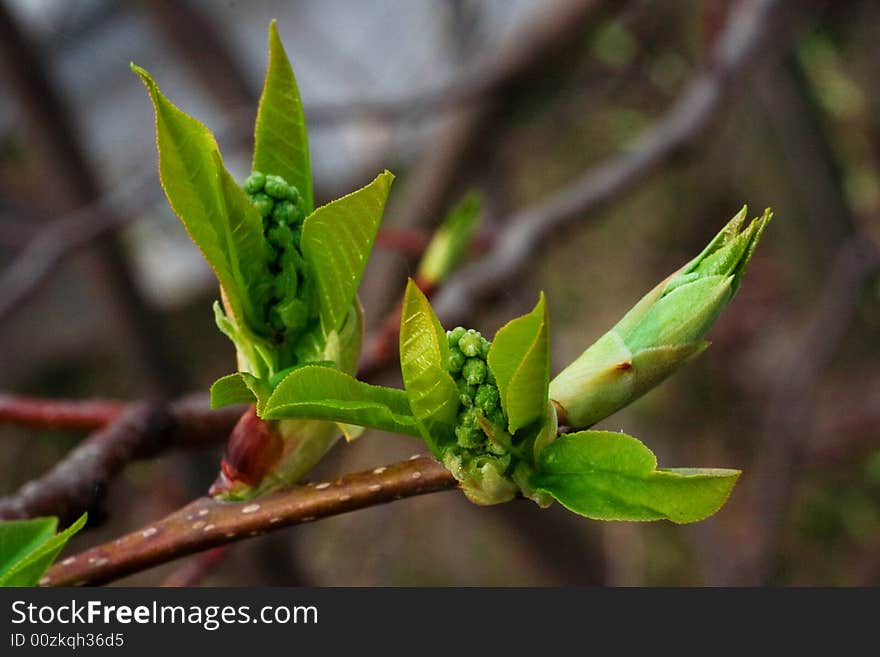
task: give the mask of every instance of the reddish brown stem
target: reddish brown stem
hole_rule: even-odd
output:
[[[427,247],[430,239],[428,234],[424,231],[416,229],[387,226],[383,226],[378,231],[375,242],[376,246],[407,256],[414,257],[420,256]]]
[[[85,510],[93,508],[100,500],[110,481],[131,461],[152,456],[169,447],[196,448],[219,443],[226,438],[244,409],[238,406],[211,412],[201,399],[183,399],[169,405],[138,403],[120,406],[116,418],[75,448],[46,474],[24,485],[16,493],[0,498],[0,518],[18,518],[42,515],[57,515],[64,521],[72,520]],[[95,412],[90,419],[97,420],[103,416]],[[44,414],[40,418],[46,420],[52,416]]]
[[[55,400],[7,394],[0,394],[0,422],[40,428],[51,428],[93,430],[113,422],[123,411],[126,404],[117,400],[97,399],[77,401],[65,400]]]
[[[314,483],[271,494],[254,501],[233,503],[201,498],[166,517],[139,530],[56,563],[41,581],[42,586],[97,585],[200,551],[265,533],[281,527],[298,524],[408,497],[456,488],[453,476],[440,464],[427,456],[417,456],[407,461],[343,477],[333,482]]]

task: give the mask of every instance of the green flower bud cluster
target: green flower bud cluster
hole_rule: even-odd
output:
[[[299,190],[278,175],[266,175],[254,170],[244,184],[245,191],[262,216],[264,235],[274,254],[269,266],[274,282],[266,312],[266,320],[275,334],[275,340],[282,341],[287,336],[298,336],[315,317],[306,293],[305,265],[300,247],[300,238],[304,214]]]
[[[506,432],[507,421],[500,403],[500,395],[495,378],[488,365],[487,358],[491,344],[479,332],[458,327],[446,333],[449,346],[448,370],[458,387],[460,404],[455,431],[455,443],[448,447],[444,460],[457,474],[458,478],[466,484],[471,479],[482,482],[487,477],[498,483],[495,487],[503,487],[505,497],[512,488],[508,480],[516,460],[510,452],[510,442],[498,440],[500,436],[509,436]],[[482,484],[472,487],[465,485],[466,492],[473,487],[476,495],[487,495]]]

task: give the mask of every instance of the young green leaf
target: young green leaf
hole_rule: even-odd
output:
[[[561,436],[542,451],[538,463],[538,469],[529,482],[534,489],[548,493],[567,508],[581,515],[598,520],[648,521],[666,519],[679,523],[695,522],[714,514],[726,501],[740,473],[736,470],[718,469],[658,469],[655,455],[638,440],[625,434],[605,431],[585,431]]]
[[[84,526],[88,514],[83,514],[80,518],[61,533],[55,534],[58,519],[53,517],[9,521],[0,523],[0,586],[7,587],[35,586],[70,538]]]
[[[271,392],[266,381],[258,378],[246,372],[238,372],[219,378],[210,388],[210,404],[212,409],[237,404],[248,404],[256,402],[258,413],[262,413]]]
[[[325,335],[339,329],[348,314],[362,276],[378,230],[385,204],[394,175],[386,171],[363,188],[319,208],[305,219],[302,230],[301,247],[310,275],[315,282],[322,329]]]
[[[459,389],[447,370],[449,348],[446,335],[427,299],[414,282],[409,280],[405,293],[401,314],[400,347],[401,370],[411,410],[425,440],[435,455],[439,455],[441,443],[453,439],[459,402]]]
[[[328,367],[307,365],[294,370],[278,384],[268,401],[262,413],[264,419],[310,418],[331,420],[336,422],[419,436],[419,432],[412,414],[405,391],[366,384],[338,370]]]
[[[212,268],[228,297],[233,315],[240,321],[244,318],[247,301],[228,259],[227,224],[214,154],[220,152],[213,136],[205,126],[176,107],[162,94],[154,80],[146,70],[132,64],[132,70],[140,76],[151,98],[155,111],[157,144],[159,155],[159,177],[169,203]]]
[[[538,303],[530,313],[509,322],[496,333],[487,358],[489,366],[497,380],[502,406],[508,418],[509,429],[511,433],[543,417],[547,407],[550,366],[549,337],[549,322],[543,293],[541,293]]]
[[[305,214],[311,213],[314,206],[308,142],[305,119],[297,85],[292,68],[278,34],[274,19],[270,24],[268,41],[269,47],[269,62],[256,118],[253,170],[268,174],[280,176],[298,189],[303,199]]]

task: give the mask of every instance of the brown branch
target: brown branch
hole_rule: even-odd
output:
[[[71,404],[62,404],[61,411],[74,411],[61,417],[66,420],[94,421],[116,415],[115,419],[75,448],[46,474],[22,486],[16,493],[0,498],[0,519],[56,515],[64,521],[72,520],[84,511],[94,508],[101,499],[110,481],[131,461],[150,457],[170,447],[197,448],[220,443],[226,438],[243,411],[240,406],[210,412],[202,399],[185,398],[170,405],[139,403],[113,407],[112,402],[99,402],[96,408],[70,408]],[[45,412],[45,404],[34,404],[31,398],[28,403]],[[36,419],[44,421],[51,419],[51,415],[41,414]],[[91,417],[79,411],[93,410]]]
[[[0,423],[40,428],[75,429],[94,430],[112,422],[123,412],[126,404],[115,400],[95,399],[78,401],[48,399],[7,394],[0,394]]]
[[[583,224],[591,213],[624,193],[631,193],[635,186],[688,145],[702,137],[721,113],[733,104],[730,100],[754,60],[771,35],[777,36],[777,16],[782,0],[754,0],[743,3],[733,14],[719,37],[708,66],[692,80],[667,114],[629,149],[585,173],[578,179],[549,198],[512,216],[490,255],[452,277],[436,297],[435,306],[439,315],[447,321],[458,321],[472,314],[479,301],[511,281],[531,260],[539,244],[552,233],[566,225],[578,221]]]
[[[452,489],[458,484],[441,464],[426,456],[417,456],[407,461],[366,472],[348,475],[335,481],[310,484],[268,495],[256,501],[229,503],[207,498],[201,498],[161,520],[147,525],[140,530],[55,563],[40,584],[57,586],[102,584],[190,554],[272,531],[277,529],[417,495]]]

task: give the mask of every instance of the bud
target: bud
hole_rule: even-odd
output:
[[[475,234],[479,221],[482,205],[481,196],[475,192],[471,192],[451,210],[431,240],[422,258],[417,271],[416,280],[427,282],[432,285],[437,285],[444,281],[457,266],[466,254]]]
[[[586,428],[627,405],[661,382],[680,367],[701,353],[709,344],[702,338],[737,291],[745,268],[772,214],[768,208],[761,217],[744,226],[748,208],[744,207],[695,259],[662,282],[644,297],[612,328],[556,377],[550,384],[550,397],[556,407],[560,423],[576,428]]]

